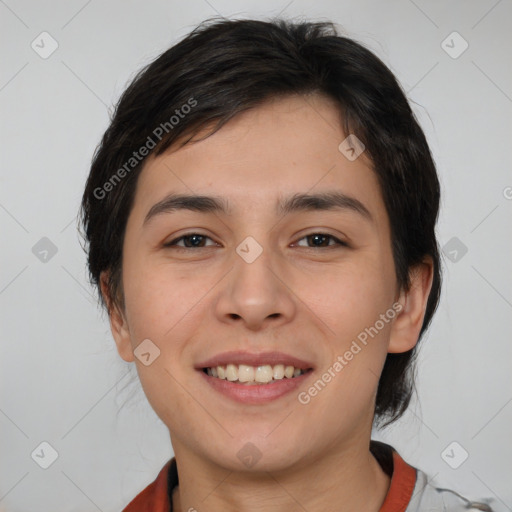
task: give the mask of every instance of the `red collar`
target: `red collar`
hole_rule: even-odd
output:
[[[394,449],[393,451],[393,473],[389,489],[384,502],[379,512],[405,512],[408,505],[411,499],[416,481],[416,469],[406,463]],[[171,509],[168,494],[168,482],[169,470],[171,463],[175,469],[175,458],[171,458],[160,471],[156,479],[130,502],[123,512],[170,512]]]
[[[171,511],[168,494],[168,474],[171,464],[175,459],[171,458],[160,471],[156,479],[130,502],[124,510],[123,508],[123,512],[169,512]]]
[[[406,463],[394,449],[393,452],[393,473],[389,489],[384,502],[378,512],[405,512],[412,496],[416,481],[416,469]]]

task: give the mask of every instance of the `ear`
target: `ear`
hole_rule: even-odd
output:
[[[104,270],[100,275],[100,280],[101,292],[107,306],[111,331],[115,341],[119,355],[124,360],[128,362],[133,362],[134,358],[129,329],[124,313],[116,303],[115,303],[110,295],[107,283],[109,274]]]
[[[411,268],[410,273],[410,278],[411,284],[408,292],[402,289],[398,301],[401,308],[391,327],[390,339],[388,349],[388,353],[400,353],[405,352],[413,348],[417,343],[423,322],[428,299],[433,280],[433,263],[431,257],[427,257],[423,262]]]

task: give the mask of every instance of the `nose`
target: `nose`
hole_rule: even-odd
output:
[[[296,297],[293,292],[292,277],[289,269],[283,260],[280,266],[278,255],[272,255],[269,249],[264,248],[260,255],[253,261],[235,254],[233,260],[233,267],[224,280],[216,305],[216,314],[219,321],[235,324],[243,324],[247,329],[255,331],[263,328],[267,325],[275,326],[286,323],[292,320],[296,312]]]

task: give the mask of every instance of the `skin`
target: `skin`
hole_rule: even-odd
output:
[[[174,510],[221,511],[307,511],[346,510],[379,511],[391,482],[368,450],[378,381],[387,353],[409,351],[417,342],[432,281],[432,265],[430,259],[411,270],[412,285],[409,291],[398,289],[392,256],[389,222],[377,180],[365,153],[351,163],[337,148],[345,138],[336,104],[322,96],[310,95],[275,99],[239,115],[207,139],[148,158],[138,182],[134,205],[127,223],[123,251],[124,311],[111,302],[103,280],[103,293],[109,303],[111,328],[121,358],[136,364],[143,389],[153,408],[169,429],[178,467],[180,484],[173,496]],[[398,300],[403,309],[306,405],[299,403],[295,392],[263,405],[238,404],[212,390],[193,365],[227,350],[267,351],[278,350],[312,362],[316,373],[300,391],[305,390],[346,351],[364,328],[371,326]],[[278,217],[273,210],[278,199],[292,194],[338,190],[361,201],[371,213],[371,222],[352,210],[297,212]],[[150,208],[170,192],[221,196],[229,200],[232,215],[180,211],[155,216],[145,227],[143,221]],[[132,353],[143,339],[149,339],[160,348],[160,357],[146,367]],[[234,250],[249,235],[263,247],[263,253],[249,265]],[[236,453],[250,441],[263,455],[252,468],[244,467]],[[183,239],[171,248],[162,245],[192,232],[208,236],[199,247],[185,248]],[[328,237],[322,244],[306,237],[321,232],[348,243],[347,248]]]

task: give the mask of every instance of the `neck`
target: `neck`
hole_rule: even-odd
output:
[[[330,448],[324,453],[298,461],[293,466],[280,471],[266,472],[234,472],[203,459],[179,443],[173,442],[174,449],[179,471],[179,485],[173,494],[173,511],[178,512],[207,510],[213,512],[240,511],[263,512],[322,512],[333,509],[333,504],[337,504],[335,510],[364,510],[370,512],[378,512],[389,489],[390,479],[369,451],[367,438],[355,443],[351,440],[350,446],[334,449]]]

